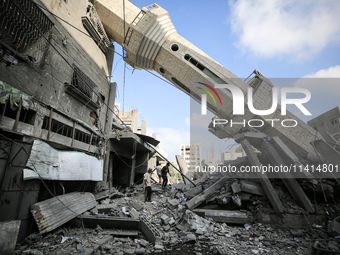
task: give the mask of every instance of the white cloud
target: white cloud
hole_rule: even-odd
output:
[[[309,74],[304,76],[303,78],[340,78],[340,65],[338,65],[336,66],[330,67],[326,69],[322,69],[318,71],[315,73]]]
[[[303,58],[310,57],[319,52],[329,44],[333,42],[339,42],[340,34],[340,21],[339,17],[340,9],[340,1],[336,0],[269,0],[265,1],[261,0],[242,0],[234,1],[230,0],[231,12],[231,23],[232,31],[240,38],[236,45],[243,50],[251,52],[257,56],[267,58],[278,57],[286,55],[296,58]]]
[[[329,99],[336,97],[337,99],[340,95],[340,65],[330,67],[326,69],[322,69],[314,73],[309,74],[304,76],[300,79],[295,82],[294,85],[296,87],[300,87],[308,89],[311,92],[312,96],[322,94],[328,96]]]
[[[156,139],[160,141],[159,147],[165,152],[167,153],[170,160],[175,160],[175,155],[179,155],[180,145],[182,143],[189,143],[190,141],[190,133],[189,131],[171,128],[162,127],[153,130],[148,128],[148,134],[152,133],[156,133],[157,135]]]

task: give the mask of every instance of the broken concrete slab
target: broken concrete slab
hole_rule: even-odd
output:
[[[31,205],[31,211],[39,229],[40,233],[46,233],[53,230],[58,227],[88,210],[92,209],[96,204],[95,198],[92,193],[78,192],[66,194],[65,195],[57,196],[35,204]]]
[[[168,232],[171,228],[169,225],[164,225],[163,227],[164,231]]]
[[[131,208],[129,211],[130,214],[132,218],[137,219],[139,219],[139,214],[135,208]]]
[[[202,217],[207,218],[212,218],[214,221],[219,222],[229,223],[240,224],[250,223],[253,222],[253,218],[251,214],[248,212],[237,211],[219,210],[199,209],[194,209],[193,212]]]
[[[240,193],[241,192],[241,188],[240,184],[236,181],[235,181],[231,184],[231,188],[234,194]]]
[[[95,211],[96,209],[98,213],[103,213],[107,214],[111,212],[112,209],[116,209],[117,208],[117,204],[97,204],[94,209]]]
[[[21,222],[20,220],[14,220],[16,221],[12,221],[0,222],[0,254],[14,254],[16,244]]]
[[[250,193],[256,195],[263,196],[265,195],[264,191],[262,187],[259,183],[257,183],[247,180],[241,180],[240,183],[241,190],[244,192]]]
[[[187,184],[186,186],[185,184],[181,182],[177,184],[172,185],[176,187],[174,188],[177,190],[183,191],[183,189],[187,188]]]
[[[131,205],[138,211],[144,210],[143,209],[144,207],[139,203],[137,201],[133,200],[131,200]]]
[[[231,180],[227,177],[224,177],[216,182],[208,188],[206,189],[201,193],[190,200],[186,203],[187,208],[191,210],[195,208],[201,204],[208,199],[209,199],[213,196],[216,191],[220,189],[224,186],[226,182],[230,181]]]
[[[183,237],[183,240],[182,238],[183,243],[195,243],[196,241],[196,235],[191,233]]]
[[[190,199],[201,193],[203,190],[202,185],[200,185],[195,187],[194,187],[190,189],[184,193],[185,196]]]
[[[178,199],[169,199],[168,201],[168,205],[169,204],[171,208],[178,208],[176,207],[180,204],[179,203]]]
[[[338,234],[339,236],[340,232],[340,216],[337,217],[333,219],[333,220],[329,222],[328,227],[328,231],[330,232],[334,232]]]
[[[109,236],[104,238],[96,240],[96,242],[91,242],[92,247],[90,248],[83,248],[83,250],[81,254],[88,255],[95,254],[96,250],[100,249],[100,247],[101,247],[109,242],[113,240],[113,236]]]
[[[283,213],[285,209],[276,192],[272,184],[266,174],[256,174],[259,178],[259,180],[266,194],[272,205],[275,212],[279,213]],[[252,165],[260,167],[262,165],[261,164],[256,154],[253,149],[248,140],[244,139],[240,139],[240,140],[236,139],[236,135],[235,137],[235,141],[240,142],[243,148],[247,155],[247,157],[249,161]]]
[[[160,232],[155,225],[148,220],[144,215],[141,215],[140,220],[141,218],[140,224],[140,228],[143,233],[144,233],[148,240],[154,244],[157,242],[159,242],[161,240],[161,236]]]
[[[107,231],[107,233],[113,236],[125,236],[134,237],[139,235],[139,231],[137,230],[118,229],[114,229],[116,230],[111,230]]]
[[[239,207],[243,204],[242,203],[240,196],[239,198],[239,195],[233,195],[232,197],[232,201],[235,202],[233,203]]]
[[[85,225],[89,227],[94,228],[98,225],[103,228],[119,229],[138,230],[140,226],[140,221],[135,219],[124,217],[115,217],[105,216],[89,215],[85,215],[87,216],[81,215],[83,216],[79,217],[84,223]]]
[[[165,214],[164,213],[161,217],[162,224],[165,225],[169,224],[169,223],[171,219],[172,218],[170,218]]]

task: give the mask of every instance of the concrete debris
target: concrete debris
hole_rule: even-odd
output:
[[[287,190],[275,185],[275,189],[286,209],[286,213],[278,214],[274,210],[261,185],[254,181],[223,178],[216,179],[205,176],[198,186],[187,189],[189,185],[176,185],[163,190],[159,189],[158,184],[154,184],[153,203],[144,202],[144,190],[142,186],[136,186],[122,193],[122,197],[113,197],[107,194],[98,199],[94,209],[89,210],[74,220],[51,232],[46,237],[39,234],[32,234],[16,247],[15,254],[28,254],[33,251],[45,254],[145,254],[234,254],[310,254],[313,250],[324,251],[335,251],[339,249],[338,238],[333,238],[339,235],[337,226],[338,222],[337,216],[338,210],[336,206],[326,208],[321,205],[315,205],[318,216],[310,214],[299,206],[290,198]],[[329,223],[320,224],[319,219],[332,217]],[[63,237],[73,237],[62,243]],[[193,196],[186,196],[193,190],[191,194],[200,193]],[[171,198],[173,191],[178,198]]]
[[[242,191],[256,195],[263,196],[265,194],[261,185],[257,183],[247,180],[241,180],[240,183],[240,187]]]
[[[194,209],[193,212],[205,218],[210,218],[216,222],[222,222],[236,224],[242,224],[254,221],[252,215],[248,212],[237,211],[219,210],[199,209]]]
[[[236,194],[241,192],[241,188],[240,184],[236,181],[231,184],[231,188],[233,193]]]

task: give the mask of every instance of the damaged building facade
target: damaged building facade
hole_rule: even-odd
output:
[[[157,145],[158,140],[135,134],[129,128],[114,121],[113,111],[115,102],[116,84],[111,81],[111,73],[114,56],[114,48],[112,40],[107,36],[100,19],[92,3],[86,0],[61,2],[49,1],[33,1],[11,0],[1,1],[0,46],[0,162],[0,200],[1,222],[16,220],[20,221],[19,241],[30,233],[33,219],[29,210],[31,205],[44,198],[54,195],[59,195],[77,191],[95,191],[108,190],[114,186],[128,187],[140,178],[147,168],[148,161],[154,152],[150,144]]]

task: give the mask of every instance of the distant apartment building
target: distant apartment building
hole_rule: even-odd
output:
[[[141,126],[138,126],[139,113],[139,109],[135,109],[127,111],[120,111],[119,109],[119,105],[117,105],[116,104],[115,109],[118,109],[118,116],[123,123],[127,126],[131,128],[132,132],[137,133],[144,135],[146,135],[147,126],[147,122],[146,120],[142,120],[141,122]]]
[[[222,162],[227,161],[235,160],[236,159],[244,156],[245,155],[241,152],[236,152],[236,150],[231,150],[227,152],[223,152],[221,155],[221,160]]]
[[[200,143],[195,143],[193,144],[181,144],[180,149],[180,157],[181,155],[184,159],[187,165],[189,172],[194,173],[197,166],[201,166],[201,163],[203,159],[202,156],[202,144]]]
[[[146,135],[147,129],[147,121],[142,119],[140,127],[138,124],[139,116],[139,110],[137,109],[130,110],[124,111],[120,111],[120,107],[119,104],[116,104],[115,107],[117,115],[119,118],[118,122],[124,123],[124,125],[130,127],[133,133],[134,133],[142,135]],[[149,159],[148,164],[148,168],[152,168],[153,170],[158,164],[165,165],[167,161],[163,158],[168,158],[168,154],[166,152],[159,148],[159,145],[155,146],[157,147],[153,147],[158,151],[152,154],[154,155]],[[156,140],[156,133],[152,133],[152,138]]]
[[[246,155],[246,154],[242,146],[241,145],[236,148],[232,150],[225,152],[224,151],[221,155],[221,162],[234,160],[241,157],[245,157]],[[255,152],[260,152],[255,148],[253,146],[253,148]]]
[[[205,163],[210,164],[215,164],[215,158],[214,147],[213,145],[210,149],[210,150],[207,151],[207,162]]]

